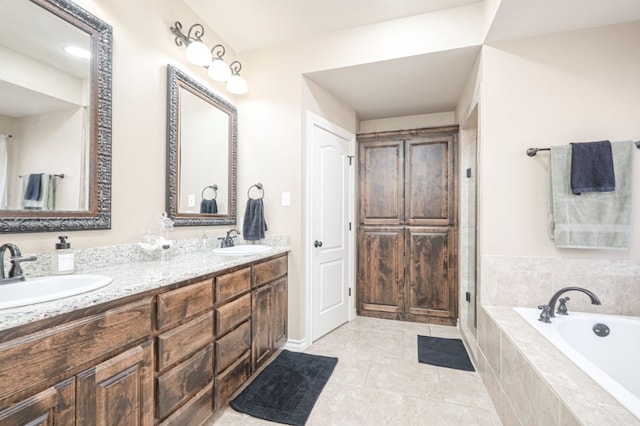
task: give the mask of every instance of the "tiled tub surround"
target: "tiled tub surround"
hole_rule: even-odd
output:
[[[75,250],[75,273],[98,274],[107,275],[113,278],[112,283],[100,289],[67,298],[20,307],[0,310],[0,331],[50,317],[166,286],[175,283],[290,251],[287,236],[270,236],[259,243],[273,246],[271,250],[252,255],[234,256],[216,255],[209,249],[213,248],[212,240],[206,251],[202,249],[201,239],[187,239],[175,241],[171,258],[164,262],[160,261],[157,253],[151,254],[145,252],[136,244],[122,245]],[[37,253],[38,261],[22,264],[27,278],[41,276],[50,274],[50,253]],[[244,240],[239,240],[236,244],[243,244]]]
[[[569,312],[595,312],[619,315],[640,316],[640,262],[621,260],[483,256],[481,272],[481,306],[478,310],[478,326],[477,347],[473,349],[482,378],[505,425],[640,425],[640,421],[599,385],[528,324],[512,307],[534,307],[547,303],[554,292],[564,287],[577,286],[589,289],[601,298],[602,306],[591,305],[588,296],[575,292],[566,293],[571,299],[568,304]]]

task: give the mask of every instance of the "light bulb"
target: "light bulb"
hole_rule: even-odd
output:
[[[208,73],[209,77],[215,80],[220,81],[228,81],[231,76],[231,70],[228,64],[221,59],[217,59],[212,62],[208,69]]]
[[[235,74],[230,77],[227,83],[226,87],[229,92],[236,94],[242,94],[247,93],[248,89],[246,81],[239,74]]]
[[[193,41],[187,46],[186,51],[186,59],[190,62],[196,65],[204,66],[208,66],[212,60],[210,51],[204,43],[200,41]]]

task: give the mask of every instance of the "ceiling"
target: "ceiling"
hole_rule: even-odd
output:
[[[261,48],[343,29],[476,3],[480,0],[271,0],[267,2],[263,0],[183,0],[236,52]],[[312,73],[307,76],[353,108],[361,120],[453,111],[480,50],[478,46],[469,48]],[[640,20],[640,0],[502,0],[486,38],[487,42],[521,38]]]

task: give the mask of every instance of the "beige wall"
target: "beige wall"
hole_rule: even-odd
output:
[[[583,250],[557,249],[547,235],[547,195],[549,154],[543,152],[532,158],[524,154],[527,148],[566,144],[572,141],[615,140],[640,140],[640,97],[637,92],[640,85],[640,22],[491,45],[483,47],[481,115],[481,166],[482,205],[481,242],[483,255],[610,258],[615,259],[640,259],[640,224],[634,220],[630,250]],[[636,152],[635,169],[633,187],[640,187],[640,152]],[[635,196],[633,210],[640,211],[640,197]]]

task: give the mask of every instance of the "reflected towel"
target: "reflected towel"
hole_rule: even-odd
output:
[[[39,198],[34,200],[26,198],[27,191],[29,184],[26,180],[23,180],[23,192],[25,195],[23,199],[23,208],[26,210],[45,210],[49,211],[54,210],[55,188],[52,180],[55,178],[49,174],[43,173],[39,174],[40,182]]]
[[[30,174],[28,177],[27,184],[26,188],[24,192],[24,200],[30,200],[37,201],[41,199],[42,181],[43,173],[36,174]]]
[[[615,177],[611,143],[608,141],[597,141],[599,142],[571,143],[571,187],[573,194],[579,194],[587,192],[609,192],[615,190]]]
[[[611,143],[616,184],[616,191],[585,193],[579,196],[572,194],[570,184],[571,147],[567,145],[552,147],[550,156],[549,223],[549,232],[557,247],[567,248],[616,249],[623,249],[628,247],[630,236],[632,193],[632,180],[634,145],[631,141]]]
[[[212,199],[208,200],[204,199],[201,201],[200,208],[200,213],[203,214],[217,214],[218,212],[217,203],[215,199]]]
[[[243,236],[244,240],[251,241],[259,240],[265,238],[265,231],[267,231],[267,225],[264,216],[264,207],[262,199],[252,199],[248,199],[244,217],[243,228]]]

